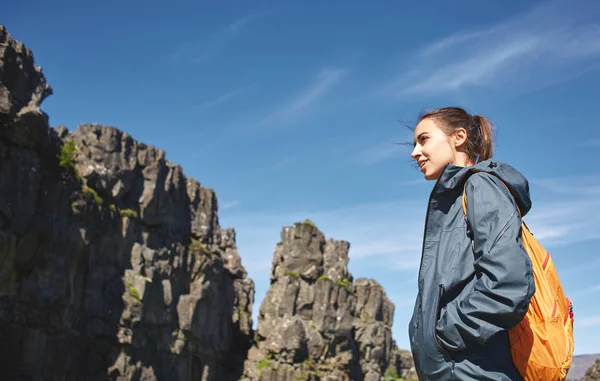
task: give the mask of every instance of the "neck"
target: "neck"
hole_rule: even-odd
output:
[[[457,152],[455,156],[455,159],[453,163],[454,165],[464,167],[472,166],[473,164],[466,153],[462,152]]]

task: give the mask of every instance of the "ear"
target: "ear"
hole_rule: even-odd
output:
[[[466,129],[462,128],[459,128],[454,131],[454,133],[452,137],[453,143],[456,148],[460,147],[467,142],[467,133]]]

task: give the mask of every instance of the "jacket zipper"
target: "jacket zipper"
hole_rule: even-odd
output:
[[[424,251],[424,247],[425,241],[428,222],[431,203],[434,191],[436,188],[442,176],[448,165],[447,163],[446,165],[442,170],[430,194],[427,207],[425,223],[424,224],[424,229],[422,245],[422,256],[423,256]],[[421,256],[421,258],[418,276],[418,281],[420,282],[423,261]]]
[[[442,170],[439,177],[434,185],[430,194],[427,206],[426,217],[424,224],[424,230],[422,244],[422,254],[419,268],[418,277],[418,307],[415,322],[415,335],[418,330],[421,310],[422,308],[422,291],[420,287],[422,267],[423,265],[423,258],[425,243],[427,229],[432,198],[435,190],[437,187],[443,174],[449,165],[447,163]],[[452,360],[452,375],[451,379],[453,379],[454,371],[454,360]],[[417,364],[417,372],[421,377],[421,372]]]
[[[422,291],[420,287],[422,267],[423,263],[423,258],[425,241],[431,203],[434,191],[436,188],[442,176],[448,165],[447,163],[442,170],[430,194],[427,206],[426,217],[424,225],[424,230],[422,244],[422,254],[419,268],[418,277],[418,305],[416,317],[415,322],[415,334],[418,329],[420,323],[419,318],[420,312],[422,308]]]

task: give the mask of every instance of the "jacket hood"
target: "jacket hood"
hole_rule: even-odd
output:
[[[438,181],[437,185],[441,191],[453,189],[464,186],[464,184],[470,175],[477,172],[482,172],[489,173],[498,177],[507,186],[514,198],[520,210],[522,216],[524,216],[530,211],[532,204],[530,196],[529,184],[526,178],[516,169],[508,164],[491,159],[481,162],[469,167],[462,167],[451,164],[447,164]]]

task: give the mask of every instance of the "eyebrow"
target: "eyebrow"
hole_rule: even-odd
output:
[[[427,134],[429,132],[423,132],[419,134],[414,142],[413,141],[413,146],[416,146],[416,141],[420,139],[423,135]]]

